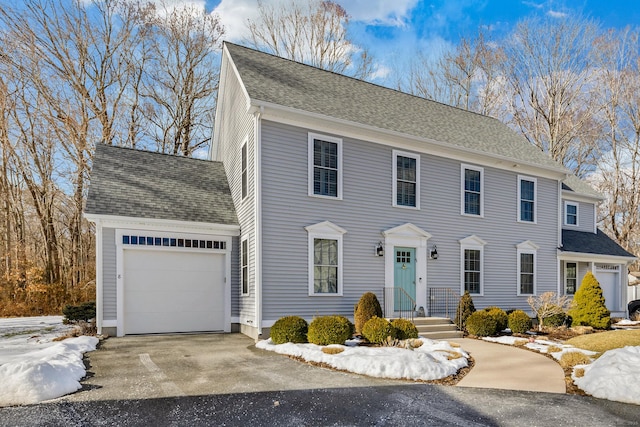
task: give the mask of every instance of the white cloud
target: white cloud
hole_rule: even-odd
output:
[[[549,10],[546,14],[553,18],[564,18],[568,16],[568,14],[563,12],[551,10]]]
[[[239,42],[249,34],[246,24],[247,20],[258,17],[257,0],[222,0],[213,11],[218,14],[225,29],[225,39],[234,42]],[[265,3],[272,3],[272,0]]]
[[[347,12],[354,21],[361,21],[370,24],[379,24],[395,26],[401,26],[405,23],[407,16],[417,3],[417,0],[397,0],[393,1],[383,0],[338,0],[337,2],[345,8]]]

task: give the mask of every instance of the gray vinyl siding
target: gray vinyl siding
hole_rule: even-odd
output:
[[[308,134],[311,130],[264,121],[262,125],[263,248],[263,320],[274,320],[284,315],[299,315],[308,318],[318,315],[336,313],[352,317],[354,304],[364,292],[374,291],[380,298],[385,281],[384,258],[373,256],[374,244],[384,239],[380,232],[409,222],[432,234],[427,246],[437,245],[439,258],[427,261],[427,287],[451,288],[459,292],[461,284],[460,240],[474,234],[486,241],[484,256],[484,297],[473,296],[477,308],[496,304],[506,309],[515,308],[528,309],[527,296],[517,296],[517,244],[530,240],[540,247],[537,253],[537,293],[557,290],[558,182],[553,180],[537,177],[537,224],[517,223],[517,173],[484,166],[484,218],[460,216],[460,161],[421,154],[420,210],[392,207],[392,147],[343,137],[343,200],[331,200],[307,196],[307,154]],[[348,231],[343,237],[343,297],[308,296],[308,235],[304,227],[328,220]]]
[[[102,248],[103,254],[102,258],[103,266],[103,293],[102,297],[103,305],[103,320],[117,320],[117,297],[116,274],[116,256],[115,229],[111,228],[102,228]]]
[[[224,60],[222,74],[226,76],[225,87],[223,98],[217,102],[225,107],[217,118],[217,123],[220,128],[219,140],[221,145],[221,159],[224,163],[226,173],[241,229],[241,237],[234,244],[232,264],[233,273],[232,278],[232,317],[239,317],[241,323],[246,323],[249,319],[253,325],[255,314],[255,214],[254,208],[255,202],[254,157],[255,153],[254,132],[254,117],[246,112],[246,99],[239,83],[228,62]],[[249,296],[241,296],[240,267],[240,243],[245,236],[249,236]],[[247,171],[248,179],[247,188],[248,192],[246,198],[242,200],[242,180],[241,155],[242,145],[247,142]]]
[[[585,202],[563,199],[562,209],[563,215],[563,229],[589,232],[594,233],[594,204]],[[565,217],[566,214],[564,202],[567,201],[578,204],[578,226],[564,225]]]

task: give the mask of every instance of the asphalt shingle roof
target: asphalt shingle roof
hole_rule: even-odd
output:
[[[266,102],[412,136],[431,139],[455,147],[509,158],[521,162],[564,171],[563,167],[497,119],[456,108],[415,96],[289,60],[230,43],[225,44],[251,100]]]
[[[175,156],[99,144],[96,148],[85,213],[92,214],[199,222],[229,225],[237,225],[238,221],[232,200],[225,172],[222,163]]]
[[[570,252],[591,254],[617,256],[624,257],[634,257],[634,255],[625,250],[617,243],[600,230],[597,230],[597,234],[572,230],[562,230],[562,247],[559,249],[564,252]]]

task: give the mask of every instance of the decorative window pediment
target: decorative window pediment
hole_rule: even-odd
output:
[[[472,235],[458,241],[463,246],[484,246],[488,243],[487,242],[475,235]]]
[[[348,232],[345,229],[329,221],[324,221],[319,223],[304,227],[307,232],[316,234],[329,235],[342,235]]]
[[[530,240],[526,240],[517,245],[516,246],[517,249],[521,250],[525,250],[534,251],[540,249],[538,248],[540,247]]]

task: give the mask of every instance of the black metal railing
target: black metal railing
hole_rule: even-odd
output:
[[[389,318],[405,318],[413,322],[416,305],[415,301],[403,288],[397,287],[385,287],[383,290],[383,305],[384,317]]]
[[[456,312],[460,297],[458,292],[449,288],[428,288],[428,316],[433,317],[442,317],[449,318],[455,321]]]

